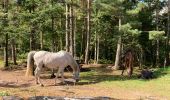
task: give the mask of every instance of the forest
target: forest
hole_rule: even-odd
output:
[[[165,73],[170,76],[170,70],[168,66],[170,66],[170,0],[0,0],[0,69],[11,69],[14,67],[23,66],[27,61],[27,56],[30,51],[41,51],[58,52],[62,50],[69,52],[79,64],[83,65],[82,68],[90,67],[91,71],[83,73],[79,76],[84,78],[81,82],[87,81],[86,78],[90,78],[90,75],[98,75],[98,70],[107,71],[117,70],[121,68],[122,58],[129,50],[133,52],[133,66],[139,70],[146,69],[153,69],[156,73],[156,77]],[[122,77],[116,76],[115,75],[109,76],[101,75],[102,79],[97,79],[100,77],[92,77],[96,81],[103,81],[110,80],[112,85],[112,81],[118,81],[115,79],[110,79],[115,77],[120,81]],[[132,75],[132,80],[127,77],[123,80],[131,81],[137,77]],[[161,92],[159,97],[165,96],[170,98],[168,95]],[[2,86],[1,80],[4,79],[0,77],[0,87]],[[114,83],[117,84],[114,88],[122,84]],[[6,91],[12,93],[11,91],[21,91],[19,90]],[[121,98],[120,94],[115,97]],[[129,90],[129,83],[127,83],[127,87]],[[94,68],[97,72],[92,72]],[[135,68],[134,73],[138,73]],[[28,97],[26,92],[24,97]],[[109,65],[112,68],[107,69]],[[94,80],[88,80],[89,83]],[[0,89],[0,98],[2,93]],[[97,70],[96,66],[100,66]],[[103,66],[107,66],[103,70]],[[101,96],[100,95],[93,95],[95,96]],[[24,67],[24,73],[26,68]],[[6,75],[6,73],[0,71]],[[152,91],[158,91],[153,89]],[[131,98],[130,96],[126,98]]]
[[[88,0],[90,1],[82,0],[1,0],[0,23],[0,37],[1,56],[5,55],[5,62],[4,66],[8,66],[8,60],[13,59],[13,63],[16,64],[16,61],[22,59],[26,58],[27,53],[32,50],[44,50],[54,52],[65,50],[71,53],[75,58],[80,59],[84,63],[114,63],[118,66],[117,62],[121,54],[128,49],[134,49],[137,58],[138,66],[149,66],[153,67],[167,65],[169,64],[169,47],[168,40],[169,42],[168,11],[168,4],[166,0],[124,0]]]

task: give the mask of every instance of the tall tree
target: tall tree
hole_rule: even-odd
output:
[[[69,17],[70,19],[69,14],[69,10],[70,12],[69,8],[70,8],[68,3],[66,1],[65,5],[66,13],[65,17],[66,15],[66,21],[65,19],[66,23],[66,26],[65,24],[66,30],[66,46],[65,47],[67,52],[69,52],[69,30],[70,32],[69,27]]]
[[[73,12],[74,18],[73,22],[74,20],[74,26],[73,24],[74,29],[73,40],[73,47],[74,49],[73,52],[75,58],[77,56],[76,49],[76,40],[77,26],[77,20],[76,15],[77,17],[76,10],[75,8]],[[76,2],[77,4],[77,1]]]
[[[54,29],[55,31],[54,26],[55,23],[54,22],[55,18],[54,20],[54,16],[55,15],[51,14],[51,31],[52,31],[51,35],[52,33],[51,37],[52,35],[51,40],[52,38],[51,43],[52,43],[51,47],[51,51],[53,52],[57,51],[55,49],[56,40],[55,42],[55,34]],[[55,1],[51,0],[51,5],[53,9],[54,3],[54,2]]]
[[[5,34],[5,43],[4,56],[4,62],[5,62],[4,66],[7,67],[8,65],[8,42],[9,38],[8,33],[7,31]],[[4,17],[4,21],[3,21],[5,25],[3,26],[8,26],[8,20],[7,22],[8,18],[8,5],[9,1],[7,0],[3,0],[2,8],[3,8],[5,14],[6,12],[6,15]]]
[[[16,44],[14,39],[11,40],[11,44],[12,56],[13,64],[16,65],[17,65],[16,58]]]
[[[69,49],[71,50],[69,50],[72,56],[73,55],[74,57],[74,43],[73,39],[74,35],[73,37],[74,33],[74,19],[73,10],[74,12],[73,4],[73,0],[71,0],[70,7],[70,13],[69,11],[70,15],[70,24],[69,22],[70,26],[69,24],[70,32],[70,38],[69,36],[70,44],[70,45]]]
[[[119,68],[119,63],[121,50],[122,40],[122,36],[120,35],[118,39],[117,48],[115,61],[114,68],[117,69]],[[120,15],[119,20],[119,32],[121,29],[121,24],[122,20]]]
[[[170,31],[170,0],[167,1],[168,11],[168,17],[167,24],[168,22],[167,27],[167,33],[166,37],[167,36],[166,43],[166,47],[165,56],[166,54],[164,62],[164,66],[166,66],[170,64],[169,59],[170,59],[169,56],[169,45]]]
[[[85,64],[88,64],[89,57],[89,53],[90,39],[90,19],[91,15],[90,17],[91,13],[91,0],[87,0],[87,34],[86,32],[87,36],[86,48],[85,53]]]

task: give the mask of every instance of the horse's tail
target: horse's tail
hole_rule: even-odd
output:
[[[27,65],[26,76],[33,76],[34,74],[34,59],[33,58],[36,52],[37,51],[31,51],[28,53],[27,60]]]

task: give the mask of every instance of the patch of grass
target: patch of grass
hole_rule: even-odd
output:
[[[3,66],[3,60],[0,59],[0,68],[4,67]]]
[[[6,91],[2,91],[1,93],[0,91],[0,96],[9,96],[10,94]]]
[[[170,66],[169,68],[165,68],[153,69],[155,70],[154,73],[155,78],[154,79],[146,80],[137,78],[137,75],[134,75],[130,78],[126,76],[121,76],[119,73],[118,75],[113,72],[105,71],[101,72],[102,70],[103,69],[99,68],[94,69],[94,68],[89,72],[83,72],[79,75],[81,75],[81,82],[87,82],[93,84],[94,84],[100,87],[112,89],[119,88],[126,90],[135,91],[141,91],[143,93],[150,93],[155,94],[161,96],[170,98],[169,92],[170,90]],[[120,73],[122,72],[118,71],[116,72]]]

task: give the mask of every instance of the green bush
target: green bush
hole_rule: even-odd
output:
[[[112,64],[113,62],[113,61],[105,59],[100,59],[99,62],[99,64]]]
[[[20,59],[26,59],[27,57],[27,53],[21,53],[23,54],[19,54],[18,57]]]

